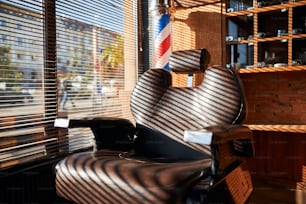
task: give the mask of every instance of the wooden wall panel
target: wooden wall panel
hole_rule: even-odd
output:
[[[177,9],[174,15],[175,16],[173,22],[172,26],[173,32],[173,39],[172,49],[175,50],[193,49],[206,48],[210,55],[210,65],[222,64],[222,36],[221,38],[222,25],[221,2],[214,2],[208,5],[196,7],[187,9]]]

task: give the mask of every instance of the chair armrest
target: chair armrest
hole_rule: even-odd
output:
[[[55,127],[70,128],[89,127],[93,133],[95,138],[96,144],[96,150],[103,149],[115,149],[126,150],[131,148],[134,139],[135,127],[132,122],[126,119],[121,118],[101,117],[91,117],[93,118],[73,119],[56,119],[54,125]]]
[[[244,156],[249,157],[254,156],[254,148],[253,135],[251,129],[245,126],[239,125],[228,125],[224,126],[220,126],[210,127],[215,133],[214,135],[214,139],[213,144],[217,145],[221,145],[229,143],[231,144],[232,151],[235,155],[240,156]]]
[[[189,131],[185,131],[184,140],[188,142],[193,142],[211,146],[212,160],[212,174],[215,175],[219,170],[223,170],[236,160],[240,160],[240,157],[250,157],[254,155],[254,151],[252,131],[248,127],[239,125],[220,125],[216,126],[210,126],[203,129],[196,130],[190,132],[196,132],[193,136],[193,138],[187,138]]]
[[[184,136],[184,140],[187,142],[191,142],[203,144],[208,145],[214,145],[218,146],[224,144],[230,143],[232,147],[232,151],[239,156],[254,156],[253,138],[252,131],[248,127],[240,125],[218,125],[216,126],[209,126],[204,129],[194,130],[189,130],[185,131]]]
[[[101,125],[101,123],[105,126],[113,126],[130,125],[134,126],[133,125],[129,120],[122,118],[102,117],[85,117],[87,118],[77,119],[72,119],[60,118],[56,118],[54,124],[55,127],[68,128],[90,127],[97,125]]]

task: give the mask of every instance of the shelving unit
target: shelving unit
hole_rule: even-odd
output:
[[[295,71],[306,70],[306,0],[294,1],[296,0],[282,1],[238,0],[227,0],[223,11],[225,18],[225,22],[226,32],[224,36],[226,48],[225,55],[225,65],[238,68],[240,73],[272,72],[285,71]]]

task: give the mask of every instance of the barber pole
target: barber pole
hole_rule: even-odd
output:
[[[169,62],[171,51],[171,16],[169,11],[169,7],[168,0],[153,0],[152,3],[151,8],[152,13],[153,29],[154,36],[153,37],[153,68],[162,68],[170,71]]]

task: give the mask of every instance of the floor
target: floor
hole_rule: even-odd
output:
[[[254,190],[252,194],[248,203],[249,204],[305,204],[306,202],[306,191],[304,191],[296,190],[292,185],[290,188],[290,185],[286,186],[282,186],[274,184],[269,183],[268,185],[266,181],[253,181],[254,186]]]
[[[20,176],[13,176],[13,179],[1,179],[0,184],[0,204],[26,204],[72,204],[58,197],[55,192],[54,184],[54,176],[49,176],[55,173],[48,170],[38,171],[29,171],[19,175]],[[253,180],[254,190],[247,204],[306,204],[306,191],[298,191],[292,186],[281,186],[270,183],[268,185],[266,181]],[[33,188],[34,185],[37,188]]]
[[[245,204],[306,204],[306,192],[297,191],[293,189],[280,187],[278,186],[268,185],[260,183],[255,183],[254,190],[251,196],[249,201]],[[56,200],[53,204],[70,204],[72,203],[67,203],[59,198],[56,198]],[[216,204],[214,203],[208,203],[211,204]],[[222,203],[217,203],[220,204]]]
[[[247,204],[306,204],[306,191],[302,192],[303,191],[297,191],[294,189],[281,187],[279,186],[268,184],[264,184],[260,182],[256,182],[255,184],[254,182],[254,190]],[[53,203],[55,204],[69,204],[58,198],[57,197],[57,201]],[[211,203],[209,204],[213,204],[215,203]]]

